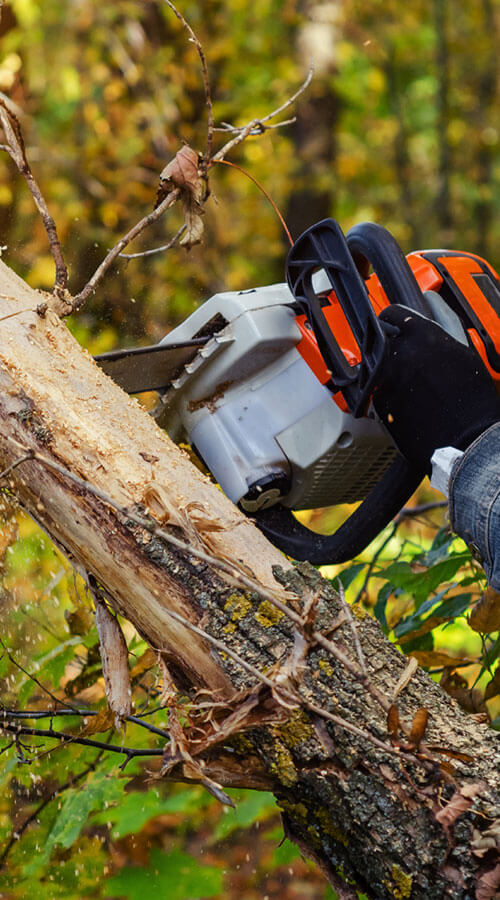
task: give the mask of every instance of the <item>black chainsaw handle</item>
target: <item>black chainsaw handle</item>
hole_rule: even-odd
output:
[[[390,304],[400,304],[424,315],[428,315],[424,296],[408,263],[399,245],[393,236],[384,226],[371,222],[363,222],[352,227],[346,234],[347,245],[360,275],[364,280],[368,277],[370,264],[378,277],[385,292]]]
[[[314,565],[337,564],[347,562],[362,552],[406,503],[424,478],[425,473],[417,471],[403,456],[398,455],[377,484],[354,513],[331,535],[317,534],[298,522],[289,509],[279,505],[255,513],[253,517],[256,525],[274,545],[287,555],[297,560],[306,560]]]

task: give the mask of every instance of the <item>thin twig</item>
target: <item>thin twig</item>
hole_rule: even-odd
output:
[[[73,707],[70,702],[66,699],[63,701],[54,694],[33,675],[28,671],[14,658],[5,645],[2,639],[0,637],[0,644],[3,648],[5,653],[12,664],[32,681],[48,696],[57,704],[64,704],[69,708],[74,709],[74,714],[79,715],[79,710],[77,707]]]
[[[205,96],[205,101],[207,109],[207,136],[205,153],[201,161],[201,165],[204,175],[206,175],[212,154],[214,127],[214,121],[210,82],[206,57],[201,43],[190,25],[180,12],[170,0],[165,0],[165,2],[175,15],[189,34],[191,42],[195,45],[201,63]]]
[[[164,212],[176,202],[180,194],[180,189],[174,188],[155,209],[144,217],[129,230],[108,253],[85,286],[74,298],[68,313],[78,311],[96,288],[116,258],[120,256],[123,249],[134,239],[162,216]]]
[[[64,260],[55,222],[50,213],[47,204],[39,186],[34,177],[26,156],[25,145],[19,120],[11,108],[0,97],[0,120],[7,142],[3,147],[12,159],[25,180],[32,195],[36,206],[40,214],[48,237],[50,249],[55,264],[56,272],[54,292],[64,297],[67,293],[68,271]]]
[[[367,671],[365,657],[360,642],[355,622],[353,617],[351,608],[345,598],[345,594],[343,586],[340,580],[338,580],[338,587],[337,591],[352,633],[358,659],[362,671],[365,676],[367,676]]]
[[[185,231],[187,226],[183,224],[169,242],[159,247],[131,254],[121,253],[119,254],[120,258],[129,260],[153,255],[162,252],[167,251],[176,245],[178,241]]]
[[[0,473],[0,479],[3,479],[5,477],[19,465],[24,462],[32,458],[32,453],[27,453],[26,455],[16,460]]]
[[[265,123],[276,117],[295,102],[298,98],[308,87],[313,77],[314,68],[312,64],[306,78],[297,91],[286,101],[282,105],[265,116],[260,118],[256,118],[240,128],[234,137],[223,146],[211,159],[211,164],[218,162],[223,159],[232,149],[243,141],[252,134],[261,134],[265,129]]]
[[[399,525],[405,518],[414,518],[425,513],[441,508],[448,507],[448,503],[445,499],[444,501],[435,501],[422,504],[412,507],[404,507],[400,512],[394,521]]]
[[[82,709],[75,712],[75,708],[29,711],[31,710],[15,710],[0,708],[0,723],[2,719],[24,719],[35,720],[47,718],[66,717],[74,717],[78,715],[83,718],[92,717],[99,715],[99,711],[94,710]],[[160,728],[150,723],[143,721],[141,717],[130,715],[122,717],[125,721],[133,723],[152,733],[156,734],[167,739],[171,738],[168,730]]]
[[[292,118],[284,120],[280,122],[268,125],[263,129],[262,125],[256,126],[254,130],[250,132],[250,136],[259,135],[263,133],[263,130],[276,129],[295,123],[297,120],[296,116],[292,117]],[[222,122],[220,127],[215,127],[213,132],[226,133],[237,133],[242,130],[241,126],[235,126],[226,122]]]
[[[368,583],[373,573],[374,568],[380,556],[386,547],[394,537],[398,528],[399,523],[395,521],[389,533],[372,557],[368,566],[363,583],[356,596],[353,602],[355,604],[360,602],[367,588]]]
[[[120,745],[115,745],[75,735],[71,735],[65,732],[56,731],[51,728],[47,729],[38,729],[13,723],[4,722],[0,722],[0,731],[4,731],[11,734],[55,738],[64,744],[71,743],[107,750],[124,755],[129,759],[136,757],[145,756],[150,757],[163,755],[163,749],[135,748],[131,748]]]

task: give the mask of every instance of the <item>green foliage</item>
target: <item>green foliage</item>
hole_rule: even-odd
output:
[[[104,897],[123,897],[129,900],[141,900],[154,891],[158,891],[160,896],[168,896],[170,900],[190,900],[214,897],[222,892],[223,872],[218,867],[201,865],[191,857],[176,850],[167,854],[157,849],[153,849],[148,867],[125,867],[119,874],[108,880],[105,890]]]
[[[276,811],[276,803],[274,797],[269,793],[253,791],[237,792],[232,791],[231,796],[235,804],[235,809],[226,809],[225,814],[220,820],[214,832],[213,840],[217,841],[226,838],[238,829],[246,828],[255,823],[263,821],[271,817]]]
[[[167,814],[181,814],[187,821],[211,802],[210,797],[202,788],[192,787],[166,796],[158,790],[151,789],[145,792],[141,791],[128,793],[125,797],[121,797],[118,805],[111,809],[106,809],[93,817],[93,823],[112,825],[110,834],[113,839],[121,839],[130,834],[136,834],[149,822],[156,817]]]
[[[87,821],[90,813],[95,809],[99,809],[120,802],[127,779],[119,778],[117,772],[100,771],[89,775],[85,782],[77,787],[66,791],[56,817],[53,823],[43,847],[43,851],[36,856],[32,863],[24,869],[25,875],[30,876],[34,874],[48,862],[54,849],[58,846],[67,849],[75,843]]]

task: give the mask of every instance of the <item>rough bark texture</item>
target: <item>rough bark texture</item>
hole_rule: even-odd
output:
[[[368,688],[375,685],[388,702],[407,663],[368,616],[357,620],[357,629],[367,663],[367,680],[352,674],[329,652],[310,640],[310,627],[299,628],[265,598],[237,588],[213,566],[156,538],[78,484],[33,458],[18,465],[6,476],[12,492],[77,566],[93,574],[115,605],[163,655],[176,681],[186,689],[207,688],[228,702],[228,712],[246,709],[240,725],[220,746],[212,734],[204,755],[205,771],[222,783],[274,789],[289,833],[319,863],[342,897],[355,897],[353,883],[371,898],[486,900],[498,896],[500,827],[499,753],[497,735],[468,717],[420,670],[398,698],[399,714],[408,731],[415,711],[425,706],[431,715],[424,742],[469,756],[452,760],[453,774],[439,767],[446,756],[429,748],[417,753],[402,735],[396,747],[387,734],[386,711]],[[169,530],[277,591],[296,613],[319,592],[315,629],[327,633],[342,610],[340,600],[309,566],[293,568],[165,436],[139,406],[105,377],[51,311],[42,319],[35,310],[42,298],[0,262],[0,470],[6,468],[30,449],[64,466],[130,510],[145,509]],[[276,682],[276,691],[264,686],[229,657],[167,616],[170,608],[200,626]],[[349,623],[332,632],[334,644],[350,658],[352,670],[359,669]],[[311,705],[340,717],[364,733],[359,735],[311,711]],[[302,707],[286,708],[279,686],[302,693]],[[189,774],[181,759],[176,765],[180,776]]]

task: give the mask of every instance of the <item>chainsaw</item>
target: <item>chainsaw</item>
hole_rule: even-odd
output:
[[[440,324],[452,337],[476,349],[495,383],[500,383],[500,280],[491,265],[474,254],[444,250],[417,251],[405,256],[393,236],[384,227],[370,222],[356,225],[345,236],[336,221],[327,219],[310,227],[292,246],[286,262],[286,283],[214,295],[155,346],[113,351],[96,357],[97,364],[130,394],[156,390],[161,401],[153,414],[175,441],[188,443],[228,496],[245,511],[276,546],[291,557],[318,565],[345,562],[360,553],[406,503],[424,477],[400,454],[373,409],[371,398],[386,348],[389,325],[377,317],[388,304],[400,304]],[[292,512],[363,501],[333,535],[317,534],[300,523]]]

